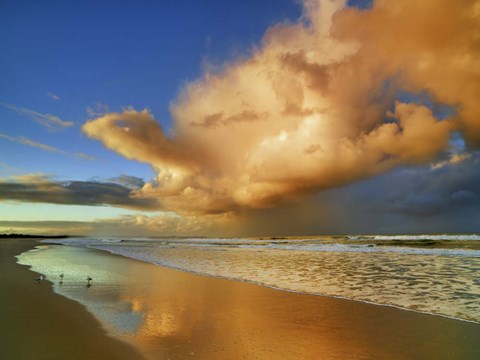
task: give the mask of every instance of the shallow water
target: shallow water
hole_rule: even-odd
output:
[[[480,329],[478,325],[353,302],[296,294],[202,276],[195,276],[91,249],[71,246],[45,245],[17,256],[19,263],[30,265],[32,270],[45,274],[54,284],[55,291],[85,305],[100,321],[110,334],[139,348],[150,359],[177,359],[196,358],[209,359],[314,359],[318,358],[339,359],[361,359],[384,358],[396,359],[453,358],[475,358],[478,353],[476,343]],[[123,250],[137,255],[141,254],[172,263],[181,256],[186,265],[194,260],[204,268],[218,268],[220,272],[229,271],[234,274],[238,265],[266,263],[256,270],[257,275],[269,274],[269,278],[293,279],[299,283],[312,266],[310,257],[317,252],[304,252],[296,254],[274,253],[270,259],[267,250],[234,247],[226,250],[207,246],[193,249],[191,244],[184,244],[176,248],[150,241],[140,244],[107,244],[119,252]],[[87,286],[87,276],[93,277],[92,286]],[[307,256],[301,264],[297,255]],[[294,263],[297,271],[289,274]],[[65,276],[61,284],[59,276],[62,272]]]
[[[67,243],[88,246],[156,264],[201,274],[251,282],[281,289],[312,294],[340,297],[451,317],[480,323],[480,251],[460,248],[412,247],[407,240],[403,246],[378,246],[365,242],[358,244],[324,242],[310,239],[262,240],[236,239],[128,240],[123,241],[95,239],[84,240],[70,239]]]
[[[32,270],[45,275],[53,283],[54,291],[69,298],[84,304],[90,312],[99,317],[109,333],[115,336],[127,336],[133,334],[141,321],[141,316],[131,309],[131,304],[127,301],[122,301],[120,295],[125,287],[141,287],[146,284],[142,282],[142,277],[132,275],[132,268],[130,263],[118,258],[110,256],[104,256],[101,252],[93,251],[87,248],[49,245],[43,245],[17,256],[19,264],[30,265]],[[88,284],[87,277],[93,277],[92,281]],[[62,281],[60,274],[65,274]]]

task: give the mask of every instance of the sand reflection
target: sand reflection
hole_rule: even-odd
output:
[[[86,305],[112,335],[134,345],[148,358],[153,359],[286,359],[360,359],[383,358],[393,359],[450,358],[465,358],[464,352],[475,352],[480,326],[436,317],[349,301],[277,291],[259,286],[180,272],[90,249],[50,245],[35,252],[25,253],[21,260],[49,277],[60,271],[65,273],[64,284],[57,291]],[[85,289],[85,271],[94,278],[91,288]]]

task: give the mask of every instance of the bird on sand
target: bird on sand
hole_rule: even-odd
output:
[[[39,283],[46,278],[42,275],[41,275],[38,277],[33,279],[33,281],[37,281],[35,282]]]

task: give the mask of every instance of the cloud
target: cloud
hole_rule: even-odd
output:
[[[93,118],[97,117],[102,116],[110,112],[110,109],[108,105],[100,103],[98,103],[93,107],[88,106],[86,110],[89,118]]]
[[[39,143],[22,136],[15,137],[11,137],[7,135],[0,133],[0,138],[3,138],[10,141],[34,147],[47,151],[63,154],[67,154],[68,153],[52,146],[41,143]]]
[[[75,124],[71,121],[65,121],[56,116],[49,114],[45,114],[34,111],[26,108],[18,107],[17,106],[0,102],[0,106],[1,105],[20,114],[25,115],[36,121],[44,126],[45,126],[51,130],[55,130],[59,128],[71,127]]]
[[[144,214],[126,215],[111,219],[99,219],[92,224],[92,233],[100,233],[137,236],[140,234],[148,235],[177,236],[197,236],[214,235],[217,233],[225,234],[226,229],[231,220],[229,216],[225,215],[193,216],[181,216],[171,213],[164,213],[160,215],[148,216]]]
[[[77,152],[73,154],[63,150],[54,147],[49,145],[37,142],[22,136],[13,137],[0,133],[0,138],[2,138],[10,141],[15,142],[33,147],[39,148],[39,149],[56,153],[66,155],[72,155],[81,158],[89,160],[96,160],[96,158],[90,155],[86,154],[82,152]]]
[[[16,201],[40,203],[65,204],[100,206],[115,206],[133,209],[152,210],[160,208],[155,199],[139,197],[135,188],[112,182],[80,181],[56,181],[51,179],[48,175],[40,174],[29,174],[21,176],[4,178],[0,178],[0,198],[4,201]]]
[[[97,158],[91,155],[81,152],[75,152],[75,154],[74,154],[76,157],[92,161],[96,160]]]
[[[50,92],[47,94],[51,99],[52,99],[57,101],[61,99],[60,98],[59,96],[54,94]]]
[[[108,179],[108,181],[122,185],[132,189],[137,189],[141,188],[145,185],[145,181],[141,178],[133,176],[125,175],[121,175],[121,176]]]
[[[427,0],[420,3],[412,0],[393,3],[387,0],[376,0],[371,11],[362,11],[350,8],[338,13],[335,17],[333,33],[340,41],[355,41],[362,45],[354,57],[357,66],[355,70],[367,75],[376,69],[375,76],[384,78],[399,73],[398,80],[402,88],[411,91],[427,91],[436,102],[455,106],[457,111],[454,121],[471,145],[479,146],[480,142],[480,123],[478,119],[480,104],[477,99],[480,95],[480,77],[477,60],[480,55],[480,45],[478,39],[478,34],[480,15],[480,6],[478,0],[462,0],[453,2],[448,0]]]
[[[479,101],[480,95],[480,77],[476,60],[479,54],[479,45],[475,38],[479,21],[478,1],[407,0],[393,4],[385,0],[377,0],[371,9],[344,8],[345,0],[326,1],[304,0],[304,16],[295,24],[282,23],[268,29],[260,46],[249,56],[226,64],[220,71],[207,69],[202,78],[187,85],[171,106],[174,134],[168,137],[149,111],[126,110],[120,113],[108,113],[87,122],[82,129],[87,135],[127,158],[150,164],[157,174],[155,179],[145,184],[136,196],[157,199],[162,207],[185,214],[210,214],[273,207],[315,191],[337,187],[387,172],[397,167],[433,163],[447,150],[452,132],[460,131],[473,147],[480,143]],[[426,92],[437,103],[454,106],[456,110],[445,118],[437,117],[426,104],[402,101],[395,97],[402,91],[417,93]]]
[[[262,114],[251,111],[246,110],[240,113],[226,117],[224,115],[222,112],[211,114],[203,118],[200,122],[196,122],[192,121],[191,124],[193,126],[197,126],[207,128],[214,128],[220,126],[228,126],[233,123],[245,122],[256,121],[267,117],[267,113]]]
[[[462,161],[449,161],[435,167],[422,167],[414,169],[406,169],[392,174],[388,180],[388,188],[383,190],[384,198],[381,199],[381,203],[371,205],[377,207],[377,211],[396,213],[414,217],[418,216],[429,217],[444,213],[450,213],[470,209],[480,209],[480,190],[477,186],[480,182],[480,153],[475,153],[462,156]],[[377,187],[378,192],[382,192],[382,187]]]
[[[453,165],[458,164],[470,158],[472,154],[466,153],[462,153],[460,154],[454,153],[450,155],[449,159],[432,164],[432,168],[435,169],[439,169],[445,166],[453,164]]]
[[[91,222],[59,223],[30,222],[7,223],[0,221],[0,228],[13,229],[18,233],[28,229],[32,233],[45,232],[74,234],[140,236],[178,235],[189,236],[267,236],[406,232],[411,233],[434,232],[478,232],[480,228],[477,220],[480,207],[480,153],[474,152],[462,162],[449,164],[435,169],[428,165],[400,168],[381,176],[320,192],[306,201],[298,202],[288,207],[283,207],[214,214],[177,214],[170,212],[149,216],[138,214],[109,219],[101,219]],[[142,179],[127,175],[102,181],[84,182],[82,186],[85,190],[93,182],[92,190],[69,197],[69,203],[76,202],[76,197],[86,198],[88,205],[98,205],[99,201],[89,201],[105,191],[95,184],[123,184],[122,194],[130,193],[129,197],[135,197],[142,186]],[[10,183],[36,184],[47,183],[66,184],[66,182],[54,182],[45,174],[30,174],[3,181]],[[46,202],[57,201],[57,196],[51,196],[47,185],[41,199]],[[158,208],[159,204],[152,201],[148,206],[135,204],[133,208],[141,210]],[[114,201],[111,206],[133,207],[118,205],[132,200]],[[33,195],[38,201],[38,191],[34,190]],[[0,198],[4,199],[4,193],[0,192]],[[65,197],[60,203],[68,203]]]
[[[94,221],[2,221],[0,218],[0,233],[56,234],[79,235],[95,235],[100,236],[106,234],[109,236],[150,236],[154,235],[159,236],[201,236],[210,235],[218,233],[226,234],[225,230],[228,226],[231,220],[225,216],[204,216],[200,217],[192,216],[185,216],[181,217],[171,213],[166,213],[149,217],[143,214],[126,215],[115,218],[105,219],[98,219]]]
[[[104,144],[109,148],[118,152],[127,158],[145,162],[159,167],[165,164],[169,164],[173,166],[180,166],[181,161],[187,161],[186,153],[185,156],[180,147],[175,144],[170,140],[166,138],[160,126],[153,118],[147,110],[139,112],[132,110],[126,110],[122,113],[110,113],[99,118],[94,121],[90,121],[83,125],[82,129],[89,137],[101,138]]]
[[[64,235],[68,234],[75,235],[85,235],[91,233],[92,227],[89,222],[73,221],[4,221],[0,220],[0,233],[8,234],[15,233],[41,235]]]

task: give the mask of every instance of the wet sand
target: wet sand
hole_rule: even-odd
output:
[[[116,336],[136,347],[146,357],[152,359],[390,359],[480,359],[480,325],[392,308],[345,300],[285,292],[245,283],[196,275],[168,269],[96,250],[50,245],[55,254],[84,266],[90,264],[96,268],[97,274],[94,278],[94,285],[87,291],[77,292],[91,304],[101,304],[105,310],[113,308],[114,316],[104,318],[116,321],[120,318],[136,320],[135,324]],[[65,332],[50,329],[34,320],[36,315],[23,315],[23,327],[36,326],[45,332],[44,341],[48,341],[48,346],[37,345],[37,350],[47,354],[59,344],[55,337],[65,336]],[[71,309],[57,308],[53,316],[65,327],[71,316],[72,309],[80,306],[65,299]],[[38,288],[31,284],[32,273],[27,272],[25,287],[32,290],[27,294],[20,294],[16,297],[28,303],[37,298]],[[24,329],[10,336],[10,342],[22,343],[33,338],[38,330],[26,333]],[[84,324],[83,331],[104,335],[92,319]],[[45,286],[44,301],[56,304],[61,299]],[[2,325],[16,321],[14,313],[20,311],[17,307]],[[112,327],[105,323],[105,328],[112,332]],[[123,358],[114,354],[111,359]],[[121,281],[111,280],[117,276]],[[107,274],[101,279],[99,274]],[[118,354],[125,355],[122,350]]]
[[[38,284],[31,280],[38,275],[28,270],[28,268],[17,264],[15,256],[35,246],[37,241],[30,239],[0,239],[0,271],[1,275],[0,290],[0,358],[13,360],[72,359],[117,359],[134,360],[143,358],[136,350],[126,344],[107,336],[100,324],[82,305],[56,294],[52,290],[50,282],[44,281]]]
[[[128,301],[132,308],[142,313],[144,321],[137,329],[135,342],[150,359],[184,359],[193,357],[201,359],[377,359],[479,359],[480,325],[392,308],[345,300],[286,292],[251,284],[185,273],[127,259],[137,263],[129,269],[135,278],[149,277],[143,281],[154,286],[146,287],[130,285],[132,290],[120,295],[123,301]]]

